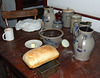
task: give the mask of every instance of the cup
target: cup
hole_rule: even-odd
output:
[[[7,28],[3,30],[5,31],[4,32],[2,36],[3,40],[10,41],[14,40],[14,33],[12,28]]]

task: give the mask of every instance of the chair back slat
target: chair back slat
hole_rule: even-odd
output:
[[[11,11],[2,11],[2,16],[4,19],[7,18],[17,18],[24,17],[33,16],[37,16],[38,14],[38,10],[36,9],[32,9],[34,10],[23,10]]]
[[[36,17],[38,14],[38,10],[37,9],[34,9],[30,10],[22,10],[10,11],[2,11],[2,16],[4,20],[5,18],[6,26],[9,27],[8,24],[7,18],[8,19],[12,18],[16,18],[27,17],[34,16],[34,19],[36,19]]]

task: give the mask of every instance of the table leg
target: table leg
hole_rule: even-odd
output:
[[[6,75],[7,78],[13,78],[13,74],[6,62],[7,61],[2,60],[3,65],[5,69]]]
[[[13,78],[13,74],[9,68],[8,66],[5,66],[7,78]]]

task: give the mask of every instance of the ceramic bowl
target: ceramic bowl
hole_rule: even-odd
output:
[[[39,33],[43,40],[44,44],[54,46],[56,48],[58,48],[60,43],[61,43],[62,37],[64,34],[65,33],[61,30],[59,29],[55,29],[51,28],[53,29],[46,29],[39,32]]]

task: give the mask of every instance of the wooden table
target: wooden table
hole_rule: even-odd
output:
[[[90,58],[91,59],[85,62],[82,62],[75,59],[74,58],[73,44],[73,40],[72,36],[69,31],[69,29],[65,28],[63,28],[64,34],[63,38],[67,39],[69,41],[70,45],[68,48],[65,48],[60,45],[57,49],[59,51],[60,55],[61,56],[57,59],[60,63],[60,65],[57,72],[49,77],[50,78],[100,78],[100,33],[96,33],[96,32],[94,33],[95,45],[93,52]],[[34,73],[34,69],[29,69],[25,64],[22,59],[23,54],[29,50],[31,49],[29,49],[24,46],[24,43],[28,40],[34,39],[38,39],[41,40],[39,35],[38,32],[39,31],[32,32],[28,33],[30,32],[25,32],[21,30],[18,31],[14,30],[15,38],[15,40],[7,42],[7,41],[2,40],[2,38],[0,38],[0,56],[2,57],[2,61],[6,68],[8,73],[10,73],[6,76],[11,77],[13,77],[10,75],[13,75],[9,72],[8,68],[14,73],[19,77],[17,78],[39,78],[39,76]],[[3,32],[1,28],[0,31],[0,36],[2,36]]]

